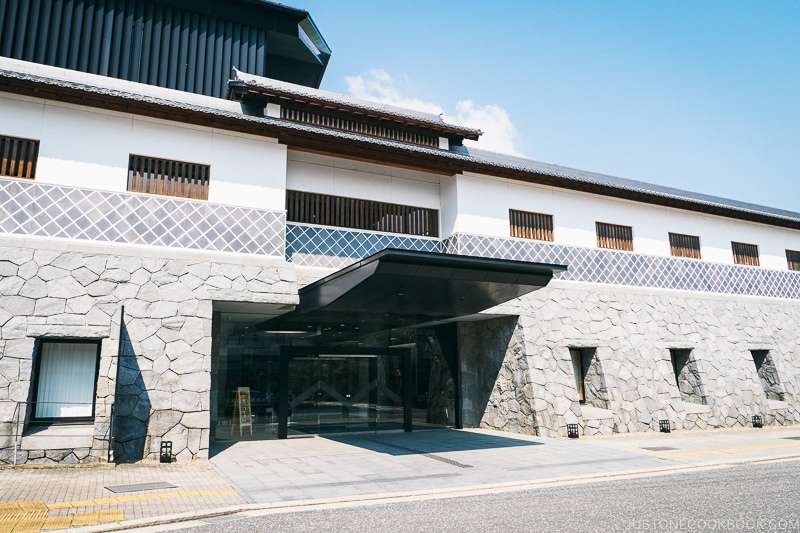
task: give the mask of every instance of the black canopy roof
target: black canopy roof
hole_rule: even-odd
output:
[[[387,249],[362,260],[299,290],[300,304],[294,311],[259,325],[266,330],[306,330],[317,327],[356,328],[363,332],[410,326],[472,315],[548,285],[554,273],[565,271],[566,266],[414,251]]]

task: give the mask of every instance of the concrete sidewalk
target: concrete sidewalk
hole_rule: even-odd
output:
[[[559,482],[572,482],[751,461],[800,457],[800,427],[618,435],[574,440],[532,437],[481,430],[435,430],[410,433],[387,433],[220,443],[209,462],[59,467],[0,467],[0,532],[38,531],[75,526],[69,531],[103,531],[206,517],[212,524],[215,515],[258,509],[306,507],[315,504],[468,493],[477,491],[514,489]]]

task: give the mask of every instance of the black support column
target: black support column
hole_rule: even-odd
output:
[[[291,356],[286,347],[281,347],[280,361],[279,366],[279,384],[278,407],[278,439],[286,439],[288,436],[288,423],[289,401],[288,389],[289,375],[289,364]]]
[[[405,349],[402,357],[403,367],[403,402],[404,424],[404,432],[412,432],[412,427],[413,413],[412,409],[413,405],[412,392],[412,370],[411,350]]]

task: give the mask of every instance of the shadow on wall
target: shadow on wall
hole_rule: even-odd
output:
[[[141,371],[124,320],[121,329],[120,352],[118,362],[118,375],[116,384],[114,434],[114,459],[116,463],[132,463],[143,459],[151,410],[151,402],[143,380]]]
[[[463,427],[481,427],[527,434],[537,434],[535,416],[530,407],[525,389],[530,387],[524,360],[520,361],[520,348],[512,342],[518,317],[504,317],[478,322],[464,322],[459,324],[459,355],[461,362],[461,383],[463,394],[462,407]],[[511,405],[515,406],[515,410],[505,409]]]

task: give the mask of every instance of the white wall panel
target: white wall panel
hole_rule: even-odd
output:
[[[212,170],[209,192],[209,201],[217,203],[275,210],[285,210],[286,147],[270,140],[251,136],[235,135],[215,130],[211,138],[210,162]]]
[[[356,198],[436,209],[440,209],[439,176],[433,174],[339,158],[289,150],[287,168],[287,188],[296,190]]]
[[[6,135],[30,139],[40,139],[41,135],[44,110],[44,100],[5,93],[0,93],[0,135]]]

